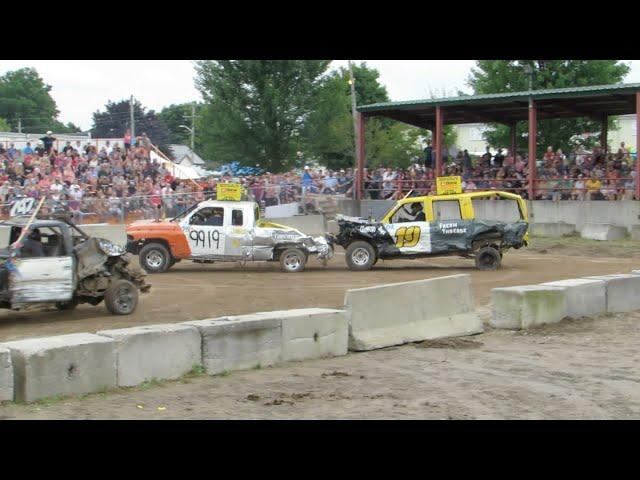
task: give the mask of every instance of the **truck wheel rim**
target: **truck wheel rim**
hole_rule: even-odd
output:
[[[365,265],[369,262],[370,256],[369,252],[364,248],[358,248],[353,251],[352,255],[352,259],[353,263],[360,266]]]
[[[147,265],[153,268],[160,268],[162,265],[164,260],[163,256],[160,252],[156,251],[151,251],[146,255],[146,259]]]
[[[125,285],[120,287],[117,292],[115,302],[119,310],[127,312],[127,311],[131,310],[133,303],[133,295],[130,287]]]
[[[292,253],[290,253],[285,256],[284,264],[285,263],[286,268],[290,270],[294,270],[298,269],[301,263],[301,261],[298,254]]]
[[[480,264],[483,266],[492,266],[494,263],[494,256],[488,253],[485,253],[481,255],[480,260]]]

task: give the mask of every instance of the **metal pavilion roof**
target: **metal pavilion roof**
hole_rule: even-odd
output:
[[[622,115],[636,113],[636,101],[635,94],[640,91],[640,83],[635,83],[548,89],[528,91],[462,96],[409,101],[378,103],[359,107],[358,111],[368,116],[383,116],[424,128],[434,128],[436,107],[440,106],[444,113],[444,122],[448,124],[479,123],[503,123],[507,124],[527,119],[529,98],[533,98],[536,103],[538,118],[542,119],[549,118],[587,117],[600,118],[606,115]]]

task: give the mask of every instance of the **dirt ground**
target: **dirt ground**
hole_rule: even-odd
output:
[[[483,335],[418,343],[327,359],[289,363],[280,366],[232,373],[227,376],[203,376],[139,388],[33,404],[0,406],[0,419],[636,419],[640,418],[640,357],[636,353],[640,339],[640,316],[640,312],[630,315],[604,315],[595,319],[584,318],[522,332],[489,329]]]
[[[504,286],[529,284],[592,275],[629,272],[632,268],[640,268],[640,248],[614,242],[577,242],[573,239],[535,239],[530,248],[507,252],[501,269],[496,271],[476,271],[473,261],[456,257],[444,257],[428,259],[380,261],[373,270],[366,272],[351,272],[345,266],[344,253],[340,248],[326,269],[316,259],[311,259],[305,272],[298,274],[287,274],[280,272],[278,263],[254,263],[241,267],[235,264],[200,265],[189,262],[180,262],[165,274],[148,275],[147,279],[152,285],[151,292],[140,296],[140,302],[135,314],[128,316],[115,316],[109,314],[103,304],[97,306],[81,305],[73,312],[59,312],[54,309],[22,312],[0,311],[0,342],[40,336],[85,332],[147,324],[169,323],[262,311],[309,307],[342,308],[345,291],[349,289],[463,273],[471,273],[475,303],[481,307],[489,302],[491,289]]]
[[[523,332],[493,330],[471,337],[419,343],[327,359],[294,363],[214,377],[203,375],[161,384],[26,405],[0,405],[0,419],[419,419],[640,419],[640,358],[636,353],[640,337],[640,312],[627,315],[603,315],[595,319],[585,318]],[[256,264],[247,266],[178,264],[167,274],[148,276],[152,293],[142,296],[137,313],[128,317],[109,316],[103,306],[81,306],[71,314],[54,311],[0,313],[0,341],[24,338],[186,320],[281,309],[308,307],[342,307],[345,289],[470,272],[477,306],[486,321],[491,288],[610,273],[621,273],[640,268],[640,251],[635,244],[584,242],[573,239],[535,239],[530,248],[505,254],[502,270],[491,272],[476,271],[471,260],[448,258],[380,262],[371,272],[348,272],[340,251],[326,269],[312,259],[306,272],[294,275],[281,273],[276,264]]]

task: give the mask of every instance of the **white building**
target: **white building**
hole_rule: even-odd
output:
[[[457,137],[457,146],[459,150],[463,150],[467,149],[471,155],[482,155],[486,150],[487,144],[483,137],[483,133],[488,129],[488,125],[479,123],[456,125]],[[608,131],[608,144],[612,152],[616,153],[622,141],[627,148],[636,148],[636,127],[637,123],[636,114],[615,117],[618,121],[618,129]],[[507,151],[509,146],[505,145],[503,150]]]
[[[187,167],[204,167],[205,161],[187,146],[183,145],[172,144],[167,146],[173,155],[175,163]]]

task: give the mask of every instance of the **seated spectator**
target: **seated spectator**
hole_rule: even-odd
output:
[[[587,200],[599,200],[601,195],[600,191],[602,187],[602,183],[598,178],[596,172],[592,172],[591,177],[585,182],[585,186],[587,190]]]

